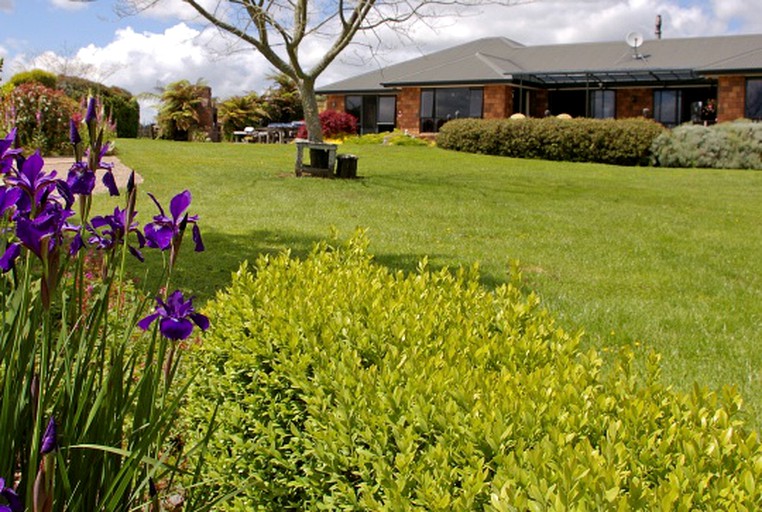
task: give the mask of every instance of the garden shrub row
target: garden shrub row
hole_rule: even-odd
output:
[[[506,284],[491,292],[480,285],[476,270],[433,271],[423,261],[415,274],[395,272],[372,262],[364,236],[357,236],[337,249],[321,244],[303,261],[284,255],[261,257],[253,269],[244,264],[234,276],[231,286],[207,306],[213,329],[193,354],[199,378],[191,392],[186,419],[190,431],[215,412],[219,425],[206,455],[219,494],[240,490],[221,510],[496,510],[759,510],[762,505],[762,450],[756,434],[747,432],[739,418],[740,398],[729,390],[721,397],[699,388],[686,395],[660,384],[657,356],[648,359],[646,377],[634,370],[633,354],[625,349],[616,364],[605,365],[595,351],[582,351],[578,334],[566,333],[540,305],[537,297]]]
[[[701,125],[682,125],[659,135],[653,143],[653,164],[667,167],[687,167],[741,169],[762,169],[762,124],[745,121],[729,122],[706,127]]]
[[[489,120],[475,119],[460,119],[451,121],[442,126],[437,138],[437,145],[445,149],[520,158],[534,158],[559,161],[582,162],[595,162],[619,165],[647,165],[650,160],[650,149],[654,139],[665,129],[657,123],[643,118],[616,120],[609,119],[603,120],[582,118],[570,119],[551,118],[538,118]]]

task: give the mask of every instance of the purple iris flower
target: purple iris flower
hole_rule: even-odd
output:
[[[88,100],[88,104],[85,118],[85,122],[89,125],[97,120],[97,102],[95,97],[91,96]]]
[[[6,182],[12,186],[18,187],[26,193],[26,198],[22,197],[19,201],[19,208],[23,211],[28,212],[45,202],[50,194],[56,187],[56,170],[49,173],[43,172],[44,161],[38,151],[22,162],[20,170],[16,173],[10,173],[6,178]]]
[[[8,210],[12,207],[16,205],[21,196],[22,192],[19,188],[12,188],[0,187],[0,217]]]
[[[51,416],[42,439],[41,447],[40,451],[42,455],[46,455],[51,453],[58,449],[57,429],[54,417]]]
[[[138,228],[138,223],[133,221],[138,212],[132,212],[129,225],[127,221],[127,211],[116,207],[112,215],[94,217],[91,222],[91,226],[87,229],[94,235],[89,239],[89,243],[99,249],[108,250],[125,243],[125,238],[128,233],[136,233],[138,241],[138,249],[128,244],[128,249],[141,263],[144,259],[139,249],[145,246],[145,238]]]
[[[113,175],[113,163],[103,162],[103,158],[107,153],[111,146],[107,143],[100,147],[90,148],[86,151],[85,155],[88,163],[83,169],[87,169],[93,173],[93,181],[95,169],[103,169],[107,171],[103,176],[102,181],[107,188],[111,196],[119,196],[119,191]]]
[[[7,504],[0,504],[0,512],[23,512],[24,507],[17,493],[10,487],[6,487],[5,480],[0,477],[0,494],[5,500]]]
[[[68,223],[67,219],[75,214],[71,210],[65,209],[56,203],[46,203],[45,208],[37,217],[31,219],[21,216],[17,219],[16,234],[22,244],[39,258],[44,259],[58,246],[62,244],[64,231],[76,231],[76,228]]]
[[[157,199],[152,194],[148,194],[159,209],[160,214],[154,217],[154,221],[146,225],[144,229],[148,247],[157,248],[163,251],[171,247],[174,251],[178,251],[187,223],[193,224],[192,233],[196,252],[204,251],[204,246],[197,223],[198,215],[189,216],[187,212],[191,202],[191,192],[186,190],[170,199],[170,209],[171,217],[167,216]]]
[[[13,243],[8,246],[3,254],[0,258],[0,269],[3,273],[7,272],[14,267],[16,259],[20,256],[21,250],[21,245],[18,243]]]
[[[96,179],[94,171],[88,168],[87,164],[83,162],[77,162],[73,164],[68,173],[67,182],[73,194],[82,195],[86,196],[91,195],[94,188]]]
[[[0,139],[0,174],[6,174],[11,171],[14,162],[14,158],[23,151],[19,148],[13,149],[13,145],[16,137],[17,128],[13,128],[4,139]]]
[[[74,146],[82,142],[82,140],[77,127],[77,123],[73,117],[70,121],[70,141]]]
[[[159,319],[159,330],[164,337],[174,341],[185,340],[191,335],[194,323],[205,332],[209,327],[209,321],[207,317],[195,311],[192,304],[192,297],[186,301],[181,291],[177,290],[168,296],[166,302],[157,296],[157,305],[154,313],[144,318],[138,322],[138,326],[144,330],[148,329],[155,320]]]

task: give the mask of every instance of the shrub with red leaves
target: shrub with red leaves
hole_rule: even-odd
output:
[[[338,138],[349,135],[353,135],[357,133],[357,120],[353,115],[343,112],[331,110],[327,110],[320,113],[320,119],[324,138],[328,139],[333,138]],[[306,139],[308,135],[306,126],[301,126],[296,137]]]

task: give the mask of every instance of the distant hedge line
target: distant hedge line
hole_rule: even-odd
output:
[[[437,137],[437,145],[445,149],[502,156],[576,162],[595,162],[620,165],[646,165],[650,163],[651,146],[655,138],[665,130],[659,123],[641,118],[619,120],[538,118],[522,119],[503,119],[499,120],[461,119],[450,121],[443,126]]]
[[[198,378],[187,403],[186,431],[201,429],[214,410],[219,424],[205,454],[219,495],[240,491],[218,510],[493,511],[542,510],[762,510],[762,447],[756,434],[745,429],[738,414],[741,399],[730,390],[721,398],[699,387],[686,395],[661,384],[656,357],[647,362],[648,378],[636,378],[632,353],[626,350],[617,364],[608,367],[594,351],[582,351],[577,334],[564,333],[534,295],[525,296],[512,284],[490,291],[480,285],[476,271],[432,271],[422,262],[418,272],[407,275],[373,263],[363,236],[339,248],[319,247],[303,261],[285,255],[260,258],[255,269],[242,266],[230,286],[206,307],[214,328],[195,350]]]
[[[502,156],[577,162],[595,162],[619,165],[653,165],[667,167],[696,167],[738,169],[762,169],[762,124],[743,121],[719,124],[707,127],[700,125],[682,125],[670,130],[653,121],[641,118],[616,120],[538,118],[493,120],[473,119],[461,119],[450,121],[443,126],[437,138],[437,145],[445,149]]]

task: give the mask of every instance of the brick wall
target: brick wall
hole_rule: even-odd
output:
[[[406,130],[410,133],[419,133],[420,125],[420,100],[421,88],[404,88],[397,94],[397,128],[401,130]]]
[[[483,117],[486,119],[499,119],[509,117],[513,111],[513,102],[512,87],[505,85],[486,85],[483,90]]]
[[[720,122],[733,120],[745,117],[745,109],[746,81],[744,76],[720,76],[718,83],[718,112],[717,121]]]
[[[647,108],[652,116],[653,114],[653,90],[645,88],[631,88],[627,89],[621,89],[616,91],[616,119],[639,117],[643,116],[643,110]]]
[[[530,99],[529,117],[544,117],[545,113],[549,108],[549,90],[537,90],[531,92]]]
[[[345,108],[345,95],[327,95],[325,99],[324,106],[325,110],[332,110],[336,111],[343,112]]]

